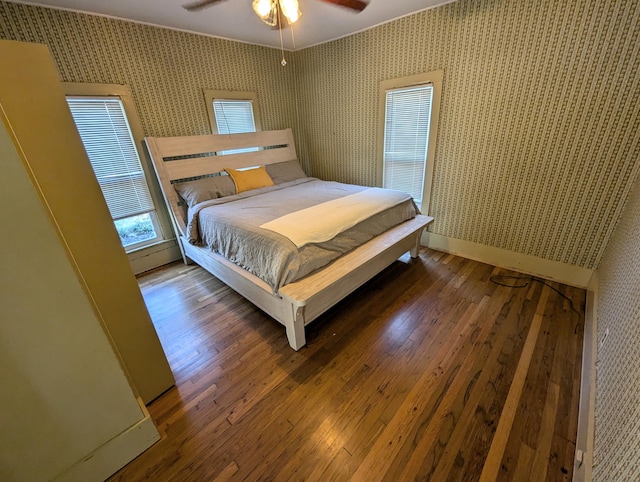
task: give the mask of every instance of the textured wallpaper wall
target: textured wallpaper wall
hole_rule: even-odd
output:
[[[443,68],[444,72],[443,92],[431,203],[434,233],[592,269],[596,267],[630,189],[631,180],[640,162],[640,2],[624,0],[576,0],[569,2],[553,0],[460,0],[333,42],[297,52],[295,66],[300,95],[300,137],[299,152],[308,159],[315,176],[374,185],[379,162],[376,156],[378,117],[378,90],[380,81]]]
[[[610,332],[603,345],[598,351],[596,410],[596,429],[594,463],[594,480],[611,481],[640,480],[640,358],[638,349],[640,341],[640,183],[637,182],[621,220],[603,257],[599,274],[600,292],[598,310],[598,339],[603,340],[606,329]]]
[[[202,89],[249,91],[257,91],[260,104],[262,129],[279,129],[295,126],[296,114],[293,71],[280,66],[278,50],[101,17],[0,1],[0,38],[48,44],[63,81],[126,84],[130,85],[145,135],[156,136],[194,135],[211,133]]]

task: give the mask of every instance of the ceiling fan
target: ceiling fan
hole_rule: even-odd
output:
[[[286,27],[287,25],[295,23],[301,14],[297,0],[253,0],[252,6],[255,12],[264,23],[273,27]],[[358,0],[319,0],[327,3],[332,4],[350,9],[359,13],[368,5],[368,1]],[[197,11],[224,1],[225,0],[197,0],[182,6],[189,11]]]

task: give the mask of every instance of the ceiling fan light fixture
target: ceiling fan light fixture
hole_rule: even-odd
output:
[[[254,11],[262,21],[268,25],[272,26],[276,25],[277,21],[277,9],[276,0],[253,0],[252,6]]]
[[[279,0],[281,10],[283,14],[288,20],[290,24],[294,23],[298,20],[301,15],[301,10],[300,12],[298,0]]]

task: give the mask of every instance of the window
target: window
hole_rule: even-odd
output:
[[[382,187],[409,192],[424,213],[428,213],[428,202],[432,173],[432,169],[442,72],[430,73],[382,82],[381,87],[382,131],[381,135],[382,143],[382,175],[381,183]]]
[[[216,121],[217,132],[220,134],[226,134],[252,132],[256,132],[252,101],[240,100],[214,99],[212,102]]]
[[[222,134],[230,134],[252,132],[260,131],[259,124],[257,94],[250,92],[230,92],[205,90],[205,99],[213,133]],[[238,149],[221,152],[221,154],[229,154],[255,151],[259,148],[248,148],[246,149]]]
[[[140,159],[122,98],[118,96],[106,95],[85,96],[69,95],[67,101],[82,141],[125,250],[129,251],[155,243],[163,238],[154,203]]]
[[[386,100],[384,150],[384,170],[383,187],[409,192],[418,204],[422,202],[425,170],[428,142],[429,124],[431,115],[431,101],[434,88],[430,85],[386,91]]]

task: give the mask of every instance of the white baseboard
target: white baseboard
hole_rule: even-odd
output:
[[[421,243],[430,248],[507,269],[530,275],[539,277],[575,287],[586,288],[593,274],[593,270],[523,254],[503,249],[463,240],[448,237],[432,233],[424,232]]]
[[[103,481],[116,472],[155,443],[161,438],[148,412],[141,399],[137,399],[144,415],[143,419],[98,448],[82,460],[78,462],[53,479],[57,482],[80,482]]]
[[[595,430],[596,363],[597,359],[597,319],[599,291],[597,272],[595,272],[587,289],[587,298],[585,312],[585,323],[582,362],[581,384],[576,447],[576,456],[574,464],[573,482],[592,482],[592,476]]]
[[[175,238],[173,239],[164,241],[142,249],[128,253],[129,260],[135,275],[163,266],[177,260],[182,259],[182,254]]]

